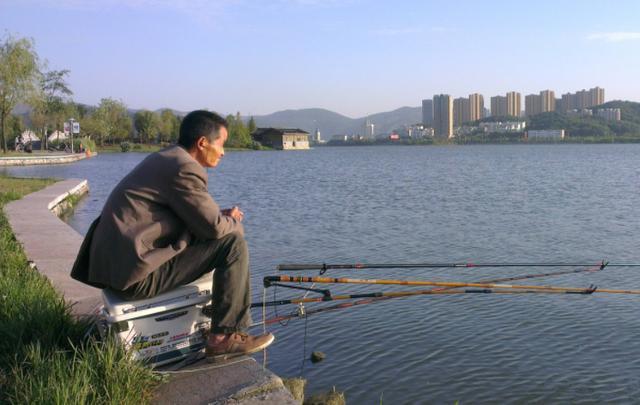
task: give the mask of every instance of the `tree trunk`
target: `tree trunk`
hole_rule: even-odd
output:
[[[2,144],[3,153],[6,154],[7,152],[7,144],[5,136],[5,116],[0,111],[0,140]]]

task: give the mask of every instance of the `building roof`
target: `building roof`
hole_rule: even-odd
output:
[[[284,135],[285,134],[300,133],[309,135],[309,132],[303,130],[298,128],[283,128],[269,127],[265,127],[263,128],[258,128],[257,127],[256,132],[262,132],[271,131],[271,130],[279,132]]]
[[[67,134],[61,131],[57,130],[49,135],[47,139],[49,141],[55,141],[68,139],[68,138]]]
[[[40,139],[33,131],[29,130],[24,130],[21,135],[22,139],[21,139],[23,143],[39,141]],[[16,137],[16,142],[20,140],[20,137]]]

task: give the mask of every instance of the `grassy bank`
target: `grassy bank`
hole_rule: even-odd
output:
[[[87,335],[88,325],[74,318],[62,297],[52,286],[47,279],[31,268],[20,245],[15,239],[3,211],[4,204],[50,184],[54,180],[38,179],[19,179],[0,176],[0,280],[0,403],[24,403],[85,404],[102,403],[135,404],[148,402],[157,379],[150,370],[139,363],[130,361],[122,348],[113,341],[100,342]]]

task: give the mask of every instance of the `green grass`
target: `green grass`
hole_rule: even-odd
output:
[[[14,236],[2,209],[5,204],[52,183],[52,179],[19,179],[0,176],[0,272],[0,403],[44,403],[59,404],[74,403],[133,404],[149,402],[153,388],[158,380],[151,371],[140,363],[131,361],[122,347],[112,340],[100,342],[86,335],[88,325],[73,317],[68,305],[46,278],[30,267],[24,252]]]

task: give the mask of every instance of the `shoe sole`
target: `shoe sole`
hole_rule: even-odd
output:
[[[211,363],[221,362],[243,356],[249,355],[255,353],[264,349],[270,345],[274,341],[275,337],[272,335],[271,339],[261,345],[254,348],[250,351],[244,352],[231,353],[216,355],[207,355],[206,360]]]

